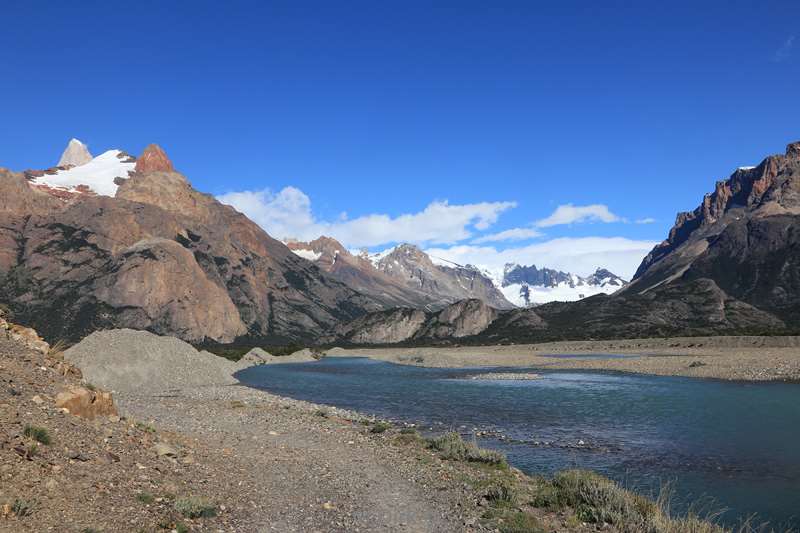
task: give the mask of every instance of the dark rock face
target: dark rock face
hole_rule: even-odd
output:
[[[65,202],[29,187],[23,175],[0,171],[0,186],[6,193],[0,200],[0,300],[12,308],[18,320],[35,327],[48,339],[77,339],[99,328],[131,327],[180,337],[189,341],[213,340],[226,343],[242,336],[268,338],[277,342],[314,340],[340,323],[381,308],[381,304],[352,290],[276,241],[243,215],[192,188],[184,177],[173,172],[138,172],[120,185],[116,197],[86,196]]]
[[[567,273],[547,268],[538,269],[535,265],[526,266],[518,265],[508,265],[503,278],[503,286],[515,284],[522,284],[538,286],[553,287],[563,282],[571,283],[571,276]]]

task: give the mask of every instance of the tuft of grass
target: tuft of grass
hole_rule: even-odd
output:
[[[60,339],[48,348],[47,356],[52,358],[59,359],[64,359],[64,351],[70,346],[62,339]]]
[[[654,501],[643,496],[624,489],[615,482],[596,473],[582,470],[569,470],[559,473],[550,481],[538,478],[538,487],[532,503],[535,507],[561,511],[568,509],[572,510],[576,519],[582,522],[613,525],[615,530],[625,533],[753,533],[767,531],[763,526],[754,526],[747,521],[733,529],[725,529],[714,523],[715,516],[710,515],[706,520],[694,515],[681,518],[672,518],[666,509],[664,500]]]
[[[403,428],[395,438],[395,442],[402,445],[420,444],[425,443],[425,441],[416,429],[412,428]]]
[[[216,506],[204,498],[192,496],[176,499],[174,506],[175,510],[185,517],[190,519],[201,518],[207,518],[216,516]]]
[[[31,458],[37,455],[39,450],[38,449],[38,444],[35,442],[30,442],[25,448],[26,457]]]
[[[87,382],[85,384],[84,382],[84,387],[89,390],[94,392],[95,390],[96,392],[97,388],[94,384]]]
[[[151,494],[147,492],[141,492],[136,495],[136,499],[140,502],[144,504],[151,504],[155,501],[155,497]]]
[[[326,410],[322,409],[317,409],[314,414],[317,416],[324,418],[328,418],[329,414]]]
[[[380,421],[374,424],[370,429],[370,433],[378,434],[383,433],[392,427],[392,425],[386,422]]]
[[[34,501],[21,499],[16,499],[12,505],[12,510],[13,514],[19,517],[24,517],[29,516],[34,513],[35,503]]]
[[[135,425],[137,428],[147,432],[154,433],[156,433],[156,429],[152,425],[141,422],[136,422]]]
[[[494,507],[509,507],[513,506],[516,500],[516,494],[514,489],[510,484],[503,482],[496,486],[491,487],[485,496],[486,500]]]
[[[48,431],[46,428],[35,426],[29,425],[25,425],[23,432],[24,436],[29,438],[37,442],[45,445],[49,445],[51,443],[51,439]]]
[[[482,463],[504,469],[508,467],[507,461],[505,455],[500,452],[493,450],[482,449],[474,443],[469,443],[464,441],[459,433],[455,432],[450,432],[428,440],[428,444],[430,448],[439,452],[441,458],[450,460]]]

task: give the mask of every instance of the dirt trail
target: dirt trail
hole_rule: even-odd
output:
[[[458,514],[462,504],[451,494],[435,491],[436,473],[424,473],[419,465],[390,446],[383,445],[361,425],[338,416],[344,412],[330,410],[326,417],[309,405],[238,386],[204,387],[156,397],[120,396],[119,403],[122,411],[136,417],[145,417],[158,427],[181,432],[211,443],[230,455],[227,476],[239,480],[238,490],[249,498],[249,505],[258,510],[253,525],[258,531],[395,531],[419,532],[464,530],[464,519]]]

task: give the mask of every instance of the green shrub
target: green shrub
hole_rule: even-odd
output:
[[[377,434],[382,433],[386,431],[392,427],[392,425],[386,422],[380,421],[374,424],[370,430],[371,433]]]
[[[145,504],[149,504],[154,503],[155,499],[153,495],[147,492],[141,492],[136,495],[136,499],[140,502]]]
[[[502,468],[507,468],[507,463],[505,455],[500,452],[480,448],[474,443],[466,443],[458,432],[450,432],[428,440],[429,447],[439,452],[441,458],[458,461],[463,461],[483,463]]]
[[[42,444],[47,445],[51,444],[51,439],[48,431],[44,428],[30,425],[25,425],[23,432],[24,436],[34,440]]]
[[[206,518],[216,516],[216,506],[214,505],[204,498],[193,496],[177,499],[174,505],[175,510],[182,514],[184,517],[192,519],[197,518]]]
[[[12,505],[12,511],[15,515],[19,517],[23,517],[30,516],[34,511],[35,504],[33,501],[20,499],[16,499]]]
[[[514,489],[507,483],[502,483],[496,486],[491,487],[485,496],[486,500],[492,505],[496,507],[508,507],[512,506],[516,500],[516,495]]]

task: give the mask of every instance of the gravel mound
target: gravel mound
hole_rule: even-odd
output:
[[[65,352],[65,358],[80,368],[86,382],[111,390],[130,393],[153,392],[209,385],[233,384],[237,382],[231,375],[238,369],[236,364],[208,352],[197,350],[189,344],[176,338],[160,336],[147,332],[128,329],[96,331]]]
[[[239,360],[238,365],[239,368],[246,368],[252,366],[273,363],[276,357],[264,350],[258,347],[252,349]]]

